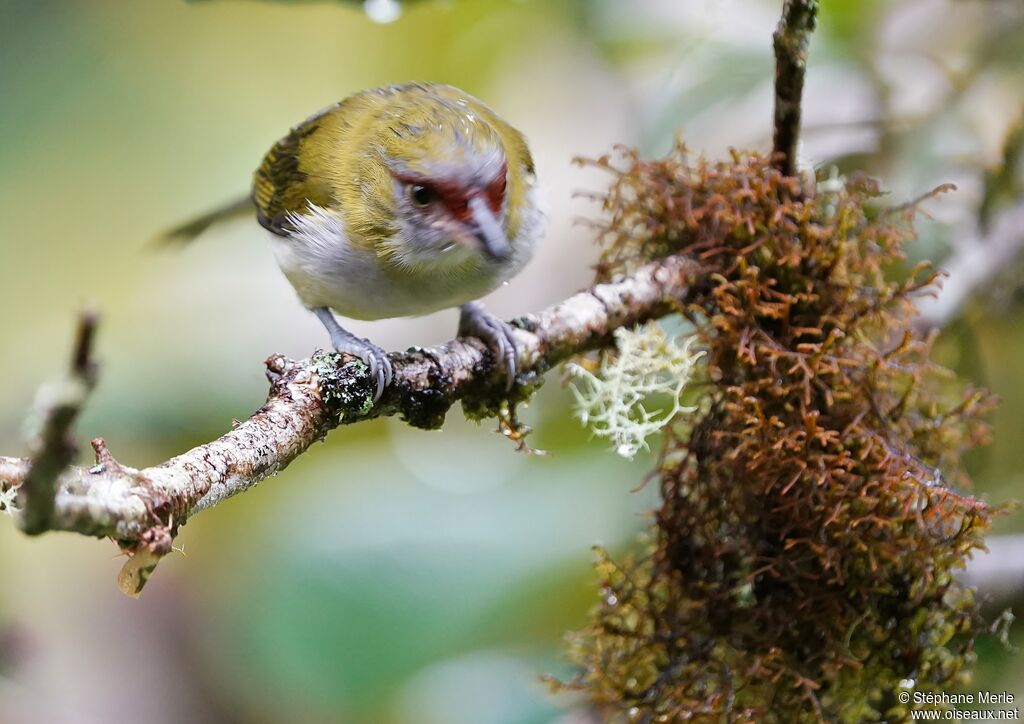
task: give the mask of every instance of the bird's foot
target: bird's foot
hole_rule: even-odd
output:
[[[350,335],[343,337],[336,337],[332,334],[332,344],[337,352],[358,357],[367,367],[370,375],[376,386],[373,400],[374,404],[380,399],[384,390],[393,381],[393,367],[386,351],[368,340]]]
[[[484,342],[496,356],[497,364],[501,368],[506,379],[506,389],[511,390],[516,378],[517,372],[518,351],[513,328],[507,323],[488,312],[480,302],[470,302],[461,306],[461,312],[458,331],[460,336],[473,336]]]
[[[368,340],[354,335],[341,327],[327,308],[317,308],[312,310],[321,321],[329,333],[332,345],[339,353],[352,355],[360,359],[368,368],[371,378],[375,383],[374,404],[380,399],[384,390],[393,380],[393,368],[386,351]]]

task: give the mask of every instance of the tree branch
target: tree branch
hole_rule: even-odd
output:
[[[815,29],[818,0],[785,0],[780,21],[773,36],[773,44],[776,61],[773,147],[773,165],[786,176],[796,176],[797,150],[801,119],[801,106],[805,75],[807,54],[810,34]]]
[[[294,361],[277,354],[266,361],[271,390],[265,404],[249,418],[219,438],[152,467],[137,470],[116,462],[101,438],[93,441],[97,464],[91,468],[69,467],[70,455],[63,447],[58,455],[46,444],[31,459],[0,457],[0,494],[8,495],[18,487],[25,493],[26,507],[17,517],[25,531],[62,530],[115,539],[131,557],[120,575],[122,590],[137,596],[159,558],[168,553],[178,528],[191,516],[247,489],[283,468],[334,427],[386,415],[398,415],[416,427],[439,428],[448,409],[459,399],[469,415],[495,414],[509,396],[496,374],[492,355],[481,341],[462,337],[436,347],[391,354],[395,379],[377,405],[372,404],[372,386],[363,364],[334,353],[317,352],[310,359]],[[645,266],[621,281],[597,285],[539,313],[514,320],[521,372],[512,402],[527,397],[544,371],[572,356],[610,343],[613,330],[663,316],[678,308],[696,264],[676,256]],[[57,419],[46,439],[66,440],[67,429],[81,405],[84,394],[71,405],[54,405],[46,419]],[[75,350],[82,369],[90,369],[88,349],[92,322]]]

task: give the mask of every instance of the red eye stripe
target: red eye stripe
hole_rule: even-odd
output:
[[[459,183],[442,179],[433,179],[427,180],[415,175],[392,172],[393,177],[403,184],[421,186],[429,190],[436,199],[452,217],[462,222],[469,222],[471,218],[469,202],[471,196],[476,196],[477,192],[469,191]],[[486,198],[487,205],[496,215],[500,213],[505,199],[507,167],[503,165],[500,172],[481,194]]]
[[[504,200],[507,184],[507,166],[503,165],[500,172],[493,182],[488,186],[486,191],[488,203],[492,211],[496,214],[500,213]]]
[[[440,180],[434,180],[430,182],[430,186],[435,192],[440,200],[451,216],[462,222],[467,222],[470,218],[467,195],[463,187],[457,183]]]

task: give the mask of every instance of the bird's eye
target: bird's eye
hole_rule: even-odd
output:
[[[409,197],[413,204],[418,207],[425,207],[429,205],[437,199],[435,191],[428,186],[420,184],[410,184],[408,188]]]

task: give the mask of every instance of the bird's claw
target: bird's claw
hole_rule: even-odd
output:
[[[373,402],[379,401],[385,388],[393,381],[393,367],[386,351],[366,339],[351,338],[335,341],[334,346],[338,352],[350,354],[359,358],[367,367],[370,375],[376,384]]]
[[[503,370],[506,381],[506,389],[511,391],[517,375],[518,350],[513,327],[506,322],[491,314],[479,302],[472,302],[462,306],[459,327],[459,335],[476,337],[485,343],[496,356],[498,364]]]
[[[376,387],[373,402],[379,401],[385,388],[390,385],[393,379],[393,367],[387,354],[382,348],[375,346],[370,346],[360,357],[364,363],[368,366],[371,377],[376,381]]]
[[[360,359],[367,367],[376,384],[373,404],[380,399],[386,386],[390,385],[393,379],[393,369],[387,354],[383,349],[364,338],[357,337],[340,326],[328,307],[312,307],[311,311],[316,315],[330,335],[332,345],[337,352],[354,356]]]

